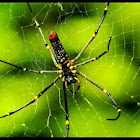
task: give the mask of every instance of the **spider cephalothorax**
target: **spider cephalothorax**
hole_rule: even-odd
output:
[[[28,103],[19,108],[0,117],[1,118],[3,118],[11,115],[15,113],[33,103],[39,98],[51,87],[61,78],[62,78],[62,82],[64,95],[65,109],[66,123],[65,121],[66,127],[66,137],[68,137],[69,127],[70,123],[69,119],[68,108],[67,102],[66,89],[72,93],[73,94],[77,93],[79,91],[81,83],[77,76],[79,75],[80,76],[84,78],[92,84],[94,85],[106,94],[111,100],[116,107],[117,107],[118,115],[116,118],[106,120],[116,120],[119,118],[121,111],[120,107],[117,104],[111,96],[109,92],[105,89],[100,86],[93,81],[82,73],[77,70],[78,67],[89,63],[97,60],[107,53],[109,52],[109,47],[111,40],[111,36],[108,42],[108,46],[106,50],[101,54],[98,56],[84,62],[74,65],[77,60],[78,60],[89,45],[94,39],[97,35],[100,28],[103,22],[107,12],[108,11],[109,3],[107,3],[107,5],[105,9],[104,8],[104,12],[100,22],[96,30],[89,40],[83,48],[75,58],[71,60],[70,59],[67,54],[60,41],[56,32],[52,31],[49,32],[49,39],[51,43],[54,53],[53,55],[53,53],[50,47],[47,43],[45,39],[44,35],[40,26],[35,17],[29,4],[30,3],[27,3],[33,19],[35,23],[35,24],[39,31],[44,42],[45,47],[47,48],[50,53],[55,66],[56,66],[57,70],[52,70],[54,71],[48,70],[33,70],[15,65],[5,61],[1,60],[0,61],[1,62],[15,67],[25,72],[29,72],[41,74],[50,73],[55,73],[60,74],[54,79],[55,80],[51,83],[42,91],[36,96]],[[72,84],[77,82],[78,83],[78,87],[77,90],[71,90],[68,86]]]

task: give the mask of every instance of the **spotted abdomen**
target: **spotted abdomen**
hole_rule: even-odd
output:
[[[60,41],[56,32],[52,31],[50,31],[49,34],[49,39],[52,45],[55,55],[57,63],[61,63],[62,64],[67,60],[70,58],[68,56]]]

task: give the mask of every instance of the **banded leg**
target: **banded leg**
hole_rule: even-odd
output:
[[[55,70],[51,71],[47,70],[41,70],[37,71],[39,70],[35,70],[27,69],[28,68],[18,66],[2,60],[0,60],[0,62],[10,65],[23,71],[28,72],[36,73],[40,74],[47,73],[57,73],[61,74],[62,72],[62,70]]]
[[[91,80],[82,73],[81,72],[77,72],[77,74],[78,74],[84,78],[88,81],[93,84],[101,90],[106,94],[108,95],[108,96],[116,107],[117,107],[118,115],[116,118],[110,119],[106,119],[109,120],[117,120],[119,118],[121,111],[121,109],[120,108],[111,96],[109,92],[105,89],[100,86],[93,81]]]
[[[100,28],[105,18],[106,14],[108,10],[109,4],[109,3],[108,1],[106,8],[104,9],[104,13],[98,26],[95,32],[87,43],[81,51],[72,61],[73,62],[74,62],[80,58],[82,54],[93,40],[97,35]]]
[[[33,99],[28,103],[17,109],[2,116],[0,116],[0,118],[3,118],[11,115],[19,111],[24,108],[33,103],[43,95],[43,93],[45,93],[53,84],[54,86],[54,84],[59,78],[60,77],[56,77],[54,81],[42,91],[36,96],[33,98],[35,99]]]
[[[73,78],[78,82],[78,86],[76,91],[73,93],[75,94],[79,92],[81,84],[81,81],[76,77]]]
[[[99,59],[100,58],[105,54],[109,52],[109,48],[111,40],[111,36],[108,43],[108,47],[107,50],[106,50],[101,54],[99,56],[86,61],[73,66],[73,68],[76,68],[82,65],[84,65],[88,63],[92,62]]]
[[[66,80],[65,82],[65,86],[68,91],[70,91],[73,95],[73,91],[68,87],[67,82]]]
[[[63,86],[64,97],[65,107],[66,123],[65,121],[66,127],[66,137],[68,137],[69,131],[69,127],[70,123],[69,119],[68,108],[67,99],[66,92],[65,88],[66,90],[65,86],[65,82],[62,82]]]
[[[51,57],[56,67],[59,68],[59,66],[56,61],[51,49],[47,43],[46,41],[43,33],[39,23],[37,21],[34,15],[29,3],[27,2],[28,7],[31,13],[31,14],[36,26],[38,29],[41,35],[44,42],[44,44],[49,51],[51,55]]]

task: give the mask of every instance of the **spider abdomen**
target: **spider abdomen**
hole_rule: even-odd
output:
[[[63,64],[65,61],[69,60],[69,58],[67,54],[60,41],[56,32],[52,31],[50,31],[49,34],[49,39],[52,45],[55,55],[57,63]]]

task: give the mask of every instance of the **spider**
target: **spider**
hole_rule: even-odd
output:
[[[44,42],[45,47],[47,48],[50,53],[52,59],[55,66],[56,66],[57,70],[50,71],[48,70],[33,70],[15,65],[11,63],[1,60],[0,61],[1,62],[12,66],[21,70],[25,72],[38,73],[38,74],[51,73],[57,73],[58,75],[54,80],[53,82],[52,82],[42,91],[29,102],[21,107],[2,116],[0,118],[3,118],[11,115],[17,112],[33,103],[37,100],[51,87],[61,78],[62,78],[62,82],[64,97],[65,107],[65,111],[66,123],[65,121],[66,129],[66,137],[70,136],[69,135],[70,122],[69,117],[67,101],[66,89],[67,90],[72,93],[72,95],[76,94],[79,91],[81,83],[77,76],[78,75],[84,78],[92,84],[94,85],[106,94],[111,100],[116,107],[117,109],[118,114],[116,118],[106,119],[109,120],[116,120],[120,117],[121,111],[120,107],[117,104],[114,100],[109,92],[104,88],[97,84],[89,78],[84,74],[83,73],[76,70],[78,67],[89,63],[97,60],[107,53],[109,52],[109,48],[111,40],[111,36],[108,42],[108,46],[106,50],[101,54],[98,56],[84,62],[74,65],[74,63],[78,60],[89,45],[94,39],[97,35],[100,28],[104,20],[109,7],[109,1],[107,4],[100,22],[96,30],[87,43],[75,58],[71,60],[70,59],[67,53],[63,47],[56,32],[52,30],[49,33],[49,39],[51,43],[54,53],[54,54],[53,54],[52,50],[46,41],[43,33],[39,23],[37,21],[33,13],[33,12],[29,3],[27,3],[28,7],[32,17],[33,22],[34,20],[35,25],[39,31]],[[77,82],[78,84],[76,91],[72,91],[68,86]]]

